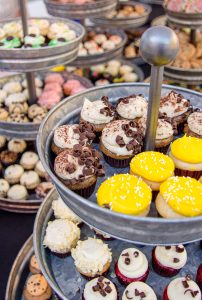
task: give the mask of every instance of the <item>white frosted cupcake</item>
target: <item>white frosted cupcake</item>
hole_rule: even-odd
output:
[[[11,184],[14,184],[20,182],[20,179],[24,172],[24,171],[23,167],[17,164],[15,164],[10,166],[5,169],[5,173],[4,176],[7,181]]]
[[[199,112],[195,112],[189,115],[187,122],[187,132],[186,132],[188,136],[194,136],[192,137],[202,138],[202,111]]]
[[[69,208],[60,197],[58,199],[53,201],[52,204],[52,210],[53,208],[55,218],[60,219],[66,219],[78,225],[79,224],[83,221],[78,217],[78,216],[74,214],[72,210],[70,209]]]
[[[104,300],[102,299],[109,300],[117,300],[118,298],[117,290],[114,284],[108,279],[102,276],[95,278],[86,283],[83,293],[82,298],[84,300]]]
[[[137,119],[142,117],[146,114],[148,105],[146,100],[143,96],[139,95],[132,95],[127,97],[119,99],[116,108],[116,110],[120,118],[130,120],[137,120]]]
[[[146,300],[157,300],[157,297],[152,288],[148,285],[143,282],[137,281],[138,282],[134,282],[130,283],[124,291],[122,298],[122,300],[137,300],[141,299]]]
[[[44,246],[49,248],[54,254],[62,258],[62,257],[66,257],[66,255],[70,252],[73,247],[75,247],[80,237],[80,229],[72,222],[68,220],[61,219],[57,219],[49,222],[47,228],[46,227],[46,232],[43,243]]]
[[[79,273],[80,273],[85,276],[90,277],[94,277],[100,275],[101,275],[106,272],[109,268],[111,264],[112,259],[112,255],[111,250],[107,247],[109,246],[102,241],[103,240],[88,237],[88,239],[83,241],[79,241],[76,247],[77,248],[72,249],[71,253],[74,260],[75,265]]]

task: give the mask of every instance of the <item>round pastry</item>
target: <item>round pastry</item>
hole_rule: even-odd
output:
[[[38,185],[40,183],[40,179],[38,174],[34,171],[27,171],[23,173],[20,179],[20,183],[26,187],[28,189],[35,189]]]
[[[5,36],[9,36],[11,35],[19,37],[21,36],[19,35],[21,30],[22,30],[22,25],[20,23],[16,22],[8,22],[10,23],[5,23],[5,25],[3,27],[4,33],[5,31]]]
[[[103,182],[99,188],[97,194],[97,201],[100,206],[111,209],[113,211],[121,213],[134,215],[139,216],[146,216],[149,212],[152,195],[151,190],[148,185],[141,180],[134,176],[127,174],[119,174],[111,177]]]
[[[82,300],[103,300],[101,299],[110,300],[118,300],[118,295],[117,290],[114,284],[108,279],[103,276],[99,276],[101,277],[95,278],[86,283],[83,293],[82,298]]]
[[[22,114],[22,115],[27,113],[28,111],[28,106],[27,102],[22,102],[24,103],[14,103],[9,105],[8,109],[10,114],[19,115],[17,114]]]
[[[87,240],[82,241],[80,240],[75,248],[71,250],[71,254],[74,260],[75,265],[78,272],[85,276],[90,277],[95,277],[104,273],[109,269],[112,261],[112,254],[107,244],[105,244],[102,240],[89,237]]]
[[[22,93],[14,93],[9,95],[5,100],[5,104],[8,108],[11,104],[19,103],[22,103],[26,101],[27,99],[27,98],[25,94],[21,92]]]
[[[17,201],[22,200],[26,200],[28,198],[28,194],[26,188],[24,186],[17,184],[15,185],[13,185],[8,191],[7,196],[9,199]]]
[[[34,169],[34,168],[37,163],[39,159],[38,155],[34,152],[30,151],[26,151],[28,152],[24,152],[20,160],[20,164],[22,165],[24,169],[29,170]]]
[[[80,88],[81,84],[78,80],[72,79],[71,80],[67,80],[63,86],[63,88],[65,95],[71,95],[73,89],[74,90],[76,88]]]
[[[9,36],[0,41],[0,47],[3,48],[7,49],[16,48],[20,48],[21,46],[21,42],[19,38],[17,37]]]
[[[50,73],[52,74],[48,74],[45,79],[45,82],[46,84],[51,83],[51,84],[53,83],[57,83],[61,85],[63,85],[64,81],[64,79],[61,74],[55,73]]]
[[[200,288],[201,291],[202,289],[202,264],[200,264],[198,268],[196,277],[196,281]]]
[[[4,147],[6,144],[6,137],[2,136],[0,136],[0,149],[4,148]]]
[[[146,300],[157,300],[157,297],[153,290],[150,286],[145,283],[140,281],[138,281],[130,283],[124,291],[122,298],[122,300],[137,300],[141,299]]]
[[[66,257],[67,255],[71,250],[71,249],[75,247],[77,243],[80,238],[80,229],[72,222],[68,220],[64,219],[56,219],[56,220],[48,222],[48,226],[47,226],[45,235],[43,243],[44,246],[49,248],[53,253],[62,258],[62,257]]]
[[[13,113],[11,114],[10,114],[7,120],[9,122],[24,123],[30,122],[29,121],[29,120],[26,115],[23,114]]]
[[[7,181],[4,179],[0,179],[0,197],[6,198],[7,194],[8,191],[10,186],[9,185],[8,181]]]
[[[198,286],[190,277],[191,276],[187,276],[185,277],[177,278],[171,281],[168,285],[164,291],[163,296],[163,300],[201,300],[201,292]]]
[[[42,178],[46,178],[47,177],[47,173],[42,164],[41,161],[38,161],[35,167],[35,172]]]
[[[23,291],[23,295],[25,300],[44,300],[51,299],[52,293],[51,287],[48,284],[48,283],[44,277],[40,274],[34,274],[36,275],[31,275],[28,279],[26,283]]]
[[[22,91],[22,84],[21,86],[20,82],[16,81],[14,81],[6,83],[3,87],[3,89],[7,94],[8,95],[12,94],[19,93]]]
[[[202,13],[202,6],[200,0],[196,0],[192,1],[188,0],[182,0],[178,1],[172,0],[164,0],[164,5],[167,9],[171,11],[185,13],[187,14]]]
[[[44,88],[43,92],[53,91],[57,92],[61,97],[63,94],[62,86],[60,84],[56,83],[49,83],[45,85]]]
[[[114,167],[123,168],[128,166],[131,159],[137,153],[141,152],[143,144],[143,133],[142,129],[137,122],[133,121],[125,120],[116,120],[106,125],[102,132],[100,140],[100,149],[103,153],[105,159],[107,163]]]
[[[0,154],[0,159],[1,163],[5,166],[8,166],[13,164],[17,161],[18,155],[16,152],[11,152],[13,151],[4,150],[6,151],[2,151]]]
[[[42,182],[40,183],[39,183],[35,190],[36,193],[39,198],[45,198],[47,194],[48,194],[50,190],[52,190],[54,186],[53,186],[52,182]]]
[[[198,112],[195,112],[189,115],[187,122],[187,130],[186,132],[188,136],[194,136],[192,137],[202,138],[202,111]]]
[[[149,272],[148,260],[147,259],[145,255],[139,250],[135,248],[130,248],[123,250],[120,255],[118,261],[115,266],[115,271],[116,275],[121,283],[126,284],[126,285],[136,281],[141,281],[145,282],[148,276]]]
[[[59,102],[60,102],[61,98],[61,94],[56,91],[52,90],[50,91],[44,91],[40,96],[38,100],[38,104],[41,106],[45,107],[46,109],[50,109]]]
[[[29,265],[29,269],[32,274],[39,274],[41,272],[40,269],[40,268],[35,255],[33,255],[30,260]]]
[[[100,133],[102,131],[106,124],[110,123],[114,118],[115,116],[114,110],[112,106],[109,102],[108,97],[104,96],[99,100],[91,102],[86,98],[84,99],[84,103],[81,112],[81,120],[83,120],[90,123],[90,124],[94,125],[96,132]]]
[[[8,115],[9,115],[7,110],[3,108],[0,108],[0,121],[6,121],[8,119]]]
[[[63,201],[60,197],[58,199],[53,201],[52,203],[52,207],[54,214],[55,218],[60,219],[66,219],[70,221],[71,221],[77,225],[81,223],[82,221],[78,216],[74,214],[74,212],[70,209],[69,208]]]
[[[179,272],[185,265],[187,261],[187,254],[186,250],[183,245],[179,245],[175,246],[158,246],[153,249],[152,254],[152,262],[154,270],[160,275],[166,277],[171,277],[177,275]]]
[[[174,175],[174,171],[175,167],[173,162],[172,159],[165,155],[161,153],[153,151],[148,151],[137,154],[131,161],[130,166],[130,174],[134,175],[141,178],[151,187],[152,191],[158,191],[160,187],[161,184],[170,177]]]
[[[174,141],[171,145],[171,150],[169,154],[169,156],[173,159],[175,166],[175,175],[180,176],[189,176],[194,178],[198,180],[201,177],[202,173],[202,139],[191,137],[184,136],[184,137],[178,139]]]
[[[24,152],[27,146],[26,142],[23,140],[17,139],[13,139],[9,141],[8,144],[8,150],[13,152],[20,153]]]
[[[97,151],[93,149],[88,147],[82,146],[78,144],[73,147],[73,149],[65,150],[58,155],[55,160],[54,165],[54,169],[56,174],[65,185],[70,189],[74,191],[85,198],[87,198],[93,193],[97,179],[97,177],[104,176],[104,171],[100,162],[100,155]]]
[[[24,47],[27,48],[40,48],[45,42],[45,37],[44,37],[40,35],[32,34],[30,34],[24,37]]]
[[[141,95],[132,95],[127,97],[119,99],[117,103],[116,110],[120,118],[130,120],[137,120],[137,118],[141,118],[142,117],[147,113],[147,107],[148,105],[146,99]]]
[[[201,200],[202,194],[202,184],[195,179],[188,177],[179,177],[175,176],[177,177],[172,177],[165,181],[160,187],[160,191],[156,199],[156,207],[158,212],[162,217],[167,218],[178,218],[193,217],[198,216],[202,214],[202,204]]]
[[[167,95],[161,97],[160,104],[159,112],[165,117],[171,118],[172,123],[174,127],[176,130],[176,134],[178,134],[182,133],[184,129],[184,125],[187,119],[187,118],[192,111],[192,108],[190,104],[190,101],[186,99],[180,94],[174,91],[170,91]]]
[[[44,107],[42,107],[36,104],[34,104],[30,106],[28,110],[28,117],[33,120],[35,118],[39,115],[43,114],[44,114],[44,116],[47,111],[48,110]]]
[[[66,125],[59,126],[59,127],[55,129],[54,134],[53,140],[51,148],[52,150],[55,154],[59,154],[61,152],[66,149],[72,149],[75,145],[80,144],[80,145],[87,146],[91,144],[95,137],[94,130],[94,129],[92,125],[86,122],[81,122],[80,124]]]
[[[4,176],[7,181],[11,184],[19,183],[20,181],[20,179],[24,172],[24,170],[22,166],[17,164],[13,164],[15,165],[8,166],[5,170]]]

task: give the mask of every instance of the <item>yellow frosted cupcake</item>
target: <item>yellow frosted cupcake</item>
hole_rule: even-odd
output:
[[[152,196],[151,190],[149,186],[142,181],[141,179],[136,177],[129,174],[119,174],[111,177],[102,183],[98,190],[97,197],[97,201],[100,206],[111,209],[113,211],[121,213],[134,215],[139,216],[145,216],[149,213]]]
[[[188,176],[194,178],[198,180],[202,175],[202,139],[201,139],[194,137],[189,136],[189,137],[185,136],[183,137],[178,139],[171,144],[171,150],[169,154],[169,156],[173,159],[175,166],[175,175],[180,176]]]
[[[162,217],[167,218],[177,218],[194,217],[202,215],[202,184],[195,179],[188,177],[179,177],[171,177],[160,186],[160,191],[156,199],[156,207],[158,212]]]
[[[152,191],[158,191],[160,187],[161,183],[162,183],[170,177],[174,175],[174,169],[175,167],[173,162],[171,158],[168,157],[168,156],[158,152],[152,151],[147,151],[141,153],[137,155],[131,160],[130,167],[130,174],[140,177],[151,187]]]

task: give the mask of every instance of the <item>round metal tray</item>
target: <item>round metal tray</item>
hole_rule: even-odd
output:
[[[191,84],[201,84],[202,80],[202,69],[185,69],[172,66],[166,66],[164,70],[164,76],[169,79],[175,80],[177,82]]]
[[[58,1],[50,0],[45,0],[45,4],[47,8],[49,14],[54,16],[73,19],[83,19],[93,17],[100,17],[104,16],[116,8],[117,2],[117,0],[97,0],[89,3],[81,4],[75,4],[69,3],[63,4],[56,2]]]
[[[140,2],[146,3],[152,5],[163,5],[163,0],[141,0]]]
[[[14,138],[24,139],[27,140],[32,141],[36,139],[37,135],[40,125],[39,123],[35,123],[31,122],[23,123],[10,122],[0,121],[0,135],[3,135],[7,137]],[[63,73],[70,79],[76,79],[80,81],[86,88],[90,88],[93,86],[91,82],[86,78],[85,78],[65,72]],[[20,75],[13,75],[5,77],[0,79],[0,87],[2,83],[5,83],[13,77],[14,78],[17,76],[23,76],[19,74]],[[41,72],[39,76],[44,77],[47,72]]]
[[[149,5],[145,4],[140,4],[144,6],[146,11],[145,11],[144,15],[140,16],[136,18],[123,18],[117,19],[119,18],[93,18],[92,21],[95,25],[99,25],[103,27],[114,28],[127,29],[132,28],[136,28],[141,26],[145,24],[147,21],[152,10],[152,9]],[[126,3],[124,2],[119,3],[119,6],[129,6],[127,5],[134,6],[140,3],[132,1],[127,1]]]
[[[53,212],[51,207],[53,199],[57,199],[58,195],[55,191],[51,192],[43,203],[37,215],[34,228],[33,238],[35,253],[43,274],[52,288],[61,299],[66,300],[76,300],[80,299],[86,282],[88,281],[76,271],[73,260],[70,255],[66,258],[61,259],[52,254],[48,249],[43,247],[43,241],[48,221],[53,219]],[[114,239],[115,240],[105,241],[109,246],[112,251],[113,259],[110,269],[105,276],[114,282],[119,290],[120,300],[125,287],[119,283],[114,272],[114,266],[122,250],[128,248],[137,246],[131,244]],[[147,282],[154,289],[158,299],[162,299],[163,290],[171,280],[171,278],[162,277],[156,274],[151,266],[151,257],[152,247],[148,246],[138,246],[141,251],[147,255],[150,267],[150,273]],[[186,265],[180,272],[179,276],[185,276],[190,273],[195,278],[197,270],[202,258],[202,252],[200,248],[200,242],[185,246],[188,253],[188,260]],[[85,224],[81,226],[81,240],[86,240],[89,236],[94,237],[96,233]]]
[[[195,29],[202,27],[202,13],[189,13],[175,12],[168,9],[164,6],[165,11],[167,14],[168,20],[170,23],[179,27],[189,27]]]
[[[79,23],[68,20],[55,18],[43,18],[48,20],[52,23],[61,21],[67,24],[69,28],[75,31],[78,38],[66,44],[53,47],[48,46],[43,48],[32,49],[26,48],[5,49],[1,48],[0,51],[0,65],[2,70],[10,70],[20,72],[25,72],[36,71],[46,69],[57,65],[66,63],[70,62],[76,58],[77,56],[79,44],[81,41],[85,33],[85,30]],[[10,19],[0,23],[0,26],[7,23],[18,20],[19,23],[21,19]],[[38,18],[30,18],[33,19],[40,19]]]
[[[184,243],[200,239],[202,236],[202,216],[194,218],[174,219],[168,219],[158,218],[156,211],[151,210],[150,216],[141,218],[135,216],[118,213],[103,208],[97,205],[96,200],[96,192],[99,185],[104,179],[99,179],[94,194],[88,200],[79,196],[65,186],[57,177],[53,172],[53,158],[51,152],[51,145],[54,129],[60,125],[79,121],[80,110],[83,104],[83,99],[86,97],[92,101],[100,98],[106,94],[113,103],[120,98],[133,94],[142,94],[148,98],[149,92],[149,84],[141,83],[126,83],[124,84],[116,84],[103,87],[94,88],[65,100],[52,109],[41,124],[37,140],[37,147],[40,158],[46,170],[50,176],[62,198],[66,203],[79,217],[92,226],[120,239],[146,244],[161,244]],[[163,85],[162,90],[162,95],[174,89],[191,101],[192,105],[202,107],[201,98],[202,94],[189,90],[173,86]],[[103,162],[106,172],[106,177],[111,176],[117,173],[117,169],[110,167]],[[130,172],[128,168],[121,169],[121,173],[125,173]]]

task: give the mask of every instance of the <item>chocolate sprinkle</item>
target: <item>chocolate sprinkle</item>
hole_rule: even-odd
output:
[[[182,281],[182,283],[184,288],[188,288],[189,286],[188,282],[186,280]]]
[[[124,256],[129,257],[129,253],[127,252],[125,253],[124,253],[120,256]]]
[[[170,250],[171,248],[171,246],[165,246],[166,251],[167,250]]]
[[[146,294],[143,292],[138,291],[138,289],[135,289],[135,296],[140,296],[141,300],[142,299],[146,297]]]
[[[200,291],[193,291],[192,289],[188,289],[183,293],[186,294],[188,292],[190,292],[192,297],[195,298],[199,292]]]
[[[124,147],[125,145],[125,143],[122,137],[118,135],[116,138],[116,142],[120,147]]]
[[[131,260],[130,259],[129,257],[126,257],[124,261],[126,265],[130,265]]]
[[[134,257],[138,257],[139,256],[139,252],[137,251],[134,252]]]
[[[173,262],[176,263],[178,263],[180,260],[177,258],[173,258]]]
[[[181,253],[184,252],[184,248],[182,247],[176,246],[176,251],[177,253]]]
[[[132,297],[130,297],[128,296],[129,292],[127,289],[125,293],[127,299],[129,299],[129,300],[134,298]]]

